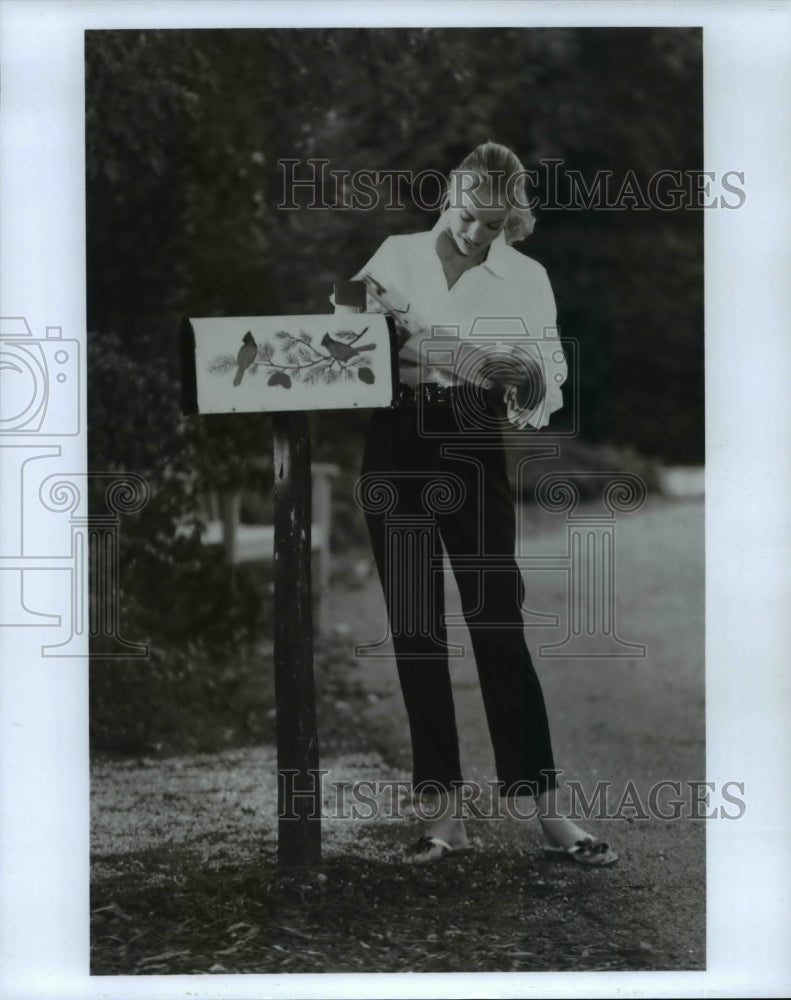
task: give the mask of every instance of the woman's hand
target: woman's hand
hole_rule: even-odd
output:
[[[526,352],[488,355],[480,364],[479,372],[490,384],[499,386],[508,394],[516,407],[534,409],[546,395],[546,380],[542,363]]]

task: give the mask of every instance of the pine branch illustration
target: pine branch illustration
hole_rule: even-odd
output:
[[[231,355],[220,355],[210,362],[208,370],[210,372],[225,373],[232,369],[236,368],[236,359]]]

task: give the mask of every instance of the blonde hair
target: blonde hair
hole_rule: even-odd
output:
[[[506,146],[489,141],[478,146],[451,172],[441,206],[443,212],[450,207],[450,187],[454,179],[454,175],[463,174],[477,179],[473,190],[485,186],[491,190],[493,196],[507,201],[509,212],[504,228],[505,238],[509,245],[524,239],[532,233],[535,225],[535,218],[529,207],[525,183],[526,171],[516,154]]]

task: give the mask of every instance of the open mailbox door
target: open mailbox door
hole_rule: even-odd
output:
[[[390,316],[378,313],[338,314],[188,318],[182,320],[182,408],[185,413],[231,413],[390,407],[396,394],[397,370],[395,327]]]

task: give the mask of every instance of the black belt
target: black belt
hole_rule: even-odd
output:
[[[483,399],[486,394],[485,390],[468,385],[463,386],[447,385],[429,382],[419,382],[414,388],[401,382],[392,406],[413,406],[417,405],[442,406],[451,405],[455,401],[463,397],[468,400],[472,397]]]

